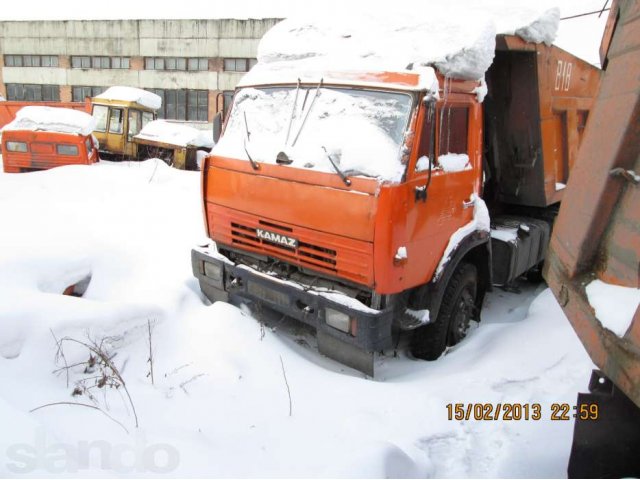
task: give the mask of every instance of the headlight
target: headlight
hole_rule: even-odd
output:
[[[214,280],[218,281],[222,280],[223,268],[221,264],[217,263],[211,263],[204,261],[204,272],[205,276]]]
[[[341,331],[347,333],[351,332],[351,319],[348,314],[328,308],[325,308],[325,320],[328,325]]]

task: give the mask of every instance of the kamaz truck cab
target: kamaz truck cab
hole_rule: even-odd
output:
[[[507,285],[519,276],[538,268],[544,259],[552,223],[599,80],[599,70],[557,48],[528,43],[514,36],[497,36],[495,61],[486,75],[489,95],[480,103],[487,87],[481,82],[446,77],[428,66],[393,72],[319,71],[248,75],[239,85],[221,137],[202,167],[202,192],[206,227],[213,244],[192,251],[192,268],[209,300],[248,300],[280,312],[316,328],[320,352],[369,374],[373,374],[373,353],[392,347],[402,331],[410,331],[413,356],[433,360],[465,337],[471,321],[479,320],[484,293],[494,284]]]

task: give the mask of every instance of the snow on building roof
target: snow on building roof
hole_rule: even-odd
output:
[[[161,97],[151,92],[133,87],[119,86],[114,86],[109,88],[104,92],[96,96],[97,99],[110,100],[116,100],[134,102],[151,109],[156,110],[162,106],[162,101]]]
[[[20,109],[16,114],[16,118],[2,129],[5,130],[19,130],[46,131],[85,135],[89,135],[94,129],[96,125],[96,121],[92,116],[85,112],[66,108],[62,108],[43,106],[27,106]]]
[[[470,0],[457,0],[452,6],[441,2],[436,9],[425,3],[422,9],[397,7],[383,12],[376,10],[334,13],[313,11],[313,17],[291,17],[279,23],[265,34],[258,47],[258,63],[248,74],[243,84],[260,84],[267,75],[272,79],[274,71],[285,74],[300,70],[317,71],[405,71],[409,65],[435,65],[443,74],[458,78],[476,80],[482,77],[493,61],[496,35],[502,33],[519,35],[527,41],[551,44],[557,32],[560,16],[558,8],[543,10],[531,4],[505,5],[505,1],[491,0],[480,2]]]
[[[162,120],[157,120],[148,123],[135,138],[165,143],[185,147],[190,146],[210,148],[213,147],[212,135],[210,131],[203,131],[186,125],[169,122]]]

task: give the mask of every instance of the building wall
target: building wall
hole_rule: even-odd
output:
[[[252,19],[246,20],[224,19],[210,20],[138,20],[88,21],[20,21],[0,22],[0,62],[4,60],[4,55],[18,54],[27,55],[58,55],[58,67],[8,67],[0,63],[0,93],[6,96],[6,83],[58,85],[60,89],[60,101],[71,100],[71,86],[88,86],[103,87],[123,85],[149,89],[173,89],[208,90],[210,121],[215,114],[217,93],[233,89],[244,73],[224,72],[224,58],[255,58],[259,39],[280,19]],[[196,57],[209,59],[208,70],[198,71],[145,70],[145,57]],[[130,58],[129,69],[71,68],[71,56],[121,56]]]
[[[5,98],[6,98],[7,95],[5,86],[3,78],[4,63],[4,59],[3,55],[0,55],[0,95]]]

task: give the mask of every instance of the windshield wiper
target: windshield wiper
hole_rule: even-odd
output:
[[[350,186],[352,182],[351,181],[340,169],[337,165],[333,160],[331,156],[328,152],[326,148],[323,146],[321,148],[324,150],[327,157],[338,175],[345,184],[346,186]]]
[[[244,118],[245,130],[246,136],[243,142],[243,146],[246,154],[253,169],[254,170],[258,170],[260,166],[257,162],[253,160],[248,151],[247,146],[247,141],[250,141],[250,132],[248,128],[246,113],[246,112],[247,111],[243,112]]]
[[[298,130],[297,134],[292,143],[292,146],[295,146],[296,143],[304,126],[309,115],[320,93],[320,89],[324,83],[322,77],[316,89],[315,94],[307,111]]]
[[[287,145],[289,138],[291,128],[295,114],[298,97],[300,88],[301,81],[298,77],[296,91],[294,99],[290,118],[289,122],[286,136],[285,141],[285,146]]]

